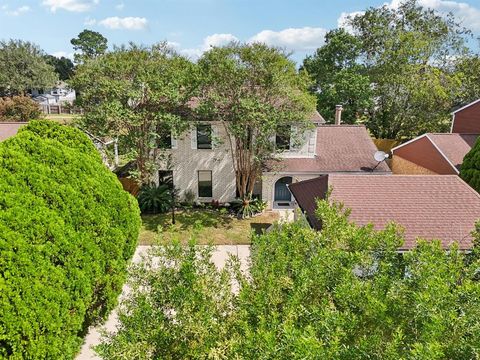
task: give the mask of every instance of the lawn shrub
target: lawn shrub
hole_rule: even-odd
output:
[[[78,351],[88,326],[104,317],[115,305],[126,276],[127,262],[133,254],[136,245],[140,223],[138,206],[135,199],[123,190],[116,177],[102,163],[99,155],[90,140],[79,130],[46,121],[32,121],[15,136],[0,144],[0,359],[72,359]]]
[[[142,213],[155,214],[160,213],[164,213],[170,210],[172,205],[172,193],[169,184],[163,184],[157,185],[153,184],[151,185],[144,185],[140,190],[138,196],[138,200],[140,208]]]
[[[476,143],[472,148],[466,155],[463,160],[460,171],[460,177],[466,182],[474,189],[478,192],[480,192],[480,140],[477,139]]]
[[[0,121],[17,121],[22,122],[40,118],[42,114],[39,104],[27,96],[15,96],[9,97],[0,98]]]

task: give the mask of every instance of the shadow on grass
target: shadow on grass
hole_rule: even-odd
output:
[[[204,227],[212,227],[216,228],[223,227],[227,229],[231,228],[232,218],[228,216],[220,214],[219,212],[211,210],[185,210],[175,214],[177,228],[184,231],[193,229],[196,226],[200,225]],[[172,217],[170,212],[165,214],[147,215],[142,216],[144,226],[146,230],[153,231],[157,231],[159,226],[165,229],[172,225]]]
[[[251,229],[255,234],[259,235],[265,232],[272,224],[273,223],[251,223],[250,225]]]

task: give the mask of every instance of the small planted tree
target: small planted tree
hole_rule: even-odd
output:
[[[477,139],[476,143],[472,148],[466,155],[463,160],[460,171],[460,177],[466,182],[474,189],[478,192],[480,192],[480,140]]]
[[[242,44],[234,43],[229,46],[214,48],[204,54],[198,62],[202,78],[201,84],[199,113],[203,117],[221,122],[226,129],[228,142],[231,148],[232,160],[236,175],[237,188],[240,196],[246,204],[250,201],[255,183],[258,178],[265,163],[275,157],[275,142],[271,140],[278,134],[289,137],[294,125],[300,134],[312,124],[308,119],[315,110],[315,97],[308,93],[310,81],[306,73],[297,71],[295,64],[283,51],[263,44]]]
[[[156,149],[160,147],[163,139],[174,134],[179,134],[188,127],[187,117],[189,108],[188,104],[195,90],[195,66],[187,59],[179,55],[162,43],[148,48],[132,44],[127,47],[121,47],[78,66],[71,84],[80,92],[79,104],[85,110],[79,125],[98,137],[107,136],[119,139],[120,148],[127,157],[136,160],[136,177],[141,185],[150,184],[158,165]]]

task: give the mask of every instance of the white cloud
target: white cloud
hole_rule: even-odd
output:
[[[212,47],[218,47],[229,44],[229,43],[234,41],[238,41],[238,38],[231,34],[213,34],[204,38],[202,44],[195,48],[191,48],[181,49],[180,52],[185,55],[193,58],[197,58],[201,56],[203,52],[207,51]],[[176,43],[176,49],[181,45]]]
[[[272,46],[277,46],[286,48],[287,50],[296,51],[305,51],[315,49],[322,45],[323,45],[325,35],[327,31],[326,29],[318,27],[305,27],[301,28],[290,28],[279,31],[263,30],[249,39],[249,42],[260,42]]]
[[[140,17],[123,17],[125,18],[117,17],[108,17],[98,22],[98,24],[110,29],[115,29],[138,30],[142,30],[147,28],[148,22],[146,18]]]
[[[123,2],[118,4],[115,6],[115,9],[120,11],[124,9],[125,5]]]
[[[9,10],[7,5],[5,5],[1,7],[3,8],[1,9],[5,10],[5,13],[10,16],[18,16],[23,14],[31,10],[32,9],[28,6],[24,5],[12,10]]]
[[[348,13],[343,11],[337,20],[337,27],[339,28],[343,28],[348,32],[352,33],[353,31],[352,27],[348,24],[348,22],[349,18],[353,18],[359,15],[362,15],[366,12],[362,11],[354,11],[356,12],[352,12]]]
[[[84,12],[89,10],[95,5],[99,3],[99,0],[43,0],[42,4],[50,9],[50,11],[55,12],[60,9],[72,12]]]
[[[474,31],[480,31],[480,9],[466,3],[446,0],[419,0],[419,4],[425,7],[437,10],[438,11],[443,14],[453,13],[456,19],[462,23],[462,25]],[[392,7],[398,3],[398,0],[392,0]]]

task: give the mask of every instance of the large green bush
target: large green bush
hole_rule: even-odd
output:
[[[464,158],[461,166],[460,173],[461,178],[467,182],[470,186],[478,192],[480,192],[480,137],[476,142],[472,149],[468,152]]]
[[[108,335],[98,350],[104,359],[377,359],[478,359],[480,355],[480,286],[478,271],[480,267],[478,248],[470,254],[461,253],[455,245],[447,251],[441,248],[440,242],[420,242],[417,248],[406,254],[396,252],[403,240],[401,234],[393,224],[383,231],[375,231],[372,226],[360,228],[350,223],[343,212],[323,201],[319,205],[323,226],[322,232],[316,232],[298,223],[286,224],[254,239],[251,251],[251,261],[248,277],[239,273],[239,264],[236,260],[219,271],[211,261],[212,249],[193,245],[182,247],[179,243],[151,249],[154,257],[132,269],[131,291],[120,308],[120,326],[117,333]]]
[[[127,263],[133,254],[136,245],[140,223],[138,206],[135,199],[125,192],[116,178],[102,163],[99,155],[90,140],[79,130],[46,121],[32,121],[14,137],[0,144],[0,358],[19,359],[72,359],[79,349],[88,326],[106,315],[115,305],[125,279]]]

